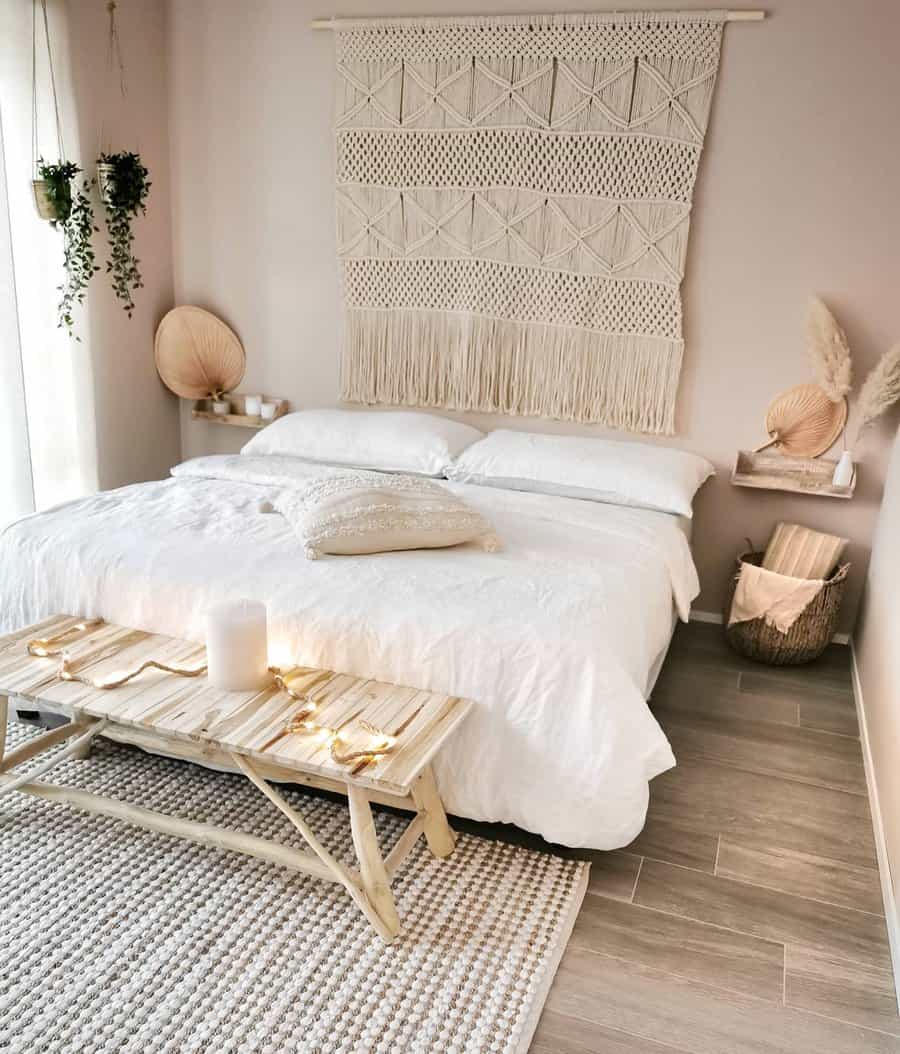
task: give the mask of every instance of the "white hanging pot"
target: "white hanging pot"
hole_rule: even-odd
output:
[[[41,179],[33,179],[32,184],[33,196],[37,212],[41,219],[48,220],[55,220],[57,217],[57,208],[56,203],[50,195],[50,185],[49,181]]]
[[[32,191],[37,212],[41,219],[53,222],[64,221],[68,216],[71,206],[71,196],[61,201],[53,197],[51,181],[42,179],[32,179]]]
[[[114,200],[116,183],[115,166],[107,162],[98,162],[96,167],[98,188],[100,198],[103,204],[107,206],[111,206]]]

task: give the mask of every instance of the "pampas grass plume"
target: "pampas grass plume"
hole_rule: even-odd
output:
[[[811,297],[807,325],[810,358],[820,386],[832,402],[838,403],[849,393],[852,383],[852,365],[849,346],[845,335],[831,311],[819,297]]]
[[[854,444],[858,443],[863,431],[880,417],[900,399],[900,342],[885,353],[870,372],[863,385],[859,396]]]

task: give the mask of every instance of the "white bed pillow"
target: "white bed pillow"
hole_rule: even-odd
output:
[[[241,449],[243,454],[264,455],[271,454],[288,455],[312,462],[340,465],[386,472],[399,472],[427,476],[441,476],[453,459],[472,443],[483,437],[483,433],[470,426],[430,414],[414,412],[371,412],[336,409],[300,411],[285,415],[263,429]]]
[[[595,438],[537,434],[497,429],[467,449],[448,469],[447,477],[456,481],[652,509],[691,518],[694,494],[715,469],[706,459],[688,452],[656,445]]]
[[[359,555],[403,550],[445,548],[477,540],[486,551],[496,551],[498,543],[490,522],[443,486],[420,477],[359,472],[342,472],[314,482],[302,491],[284,490],[275,498],[274,509],[282,514],[302,542],[307,559],[316,559],[324,554]]]

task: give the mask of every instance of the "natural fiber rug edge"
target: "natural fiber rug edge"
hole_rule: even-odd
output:
[[[521,1042],[514,1054],[527,1054],[530,1047],[551,988],[563,957],[568,947],[576,921],[581,909],[588,886],[590,874],[590,863],[585,861],[578,884],[573,888],[566,922],[560,931],[558,944],[554,951],[553,958],[540,986],[535,994],[535,999],[524,1024]]]

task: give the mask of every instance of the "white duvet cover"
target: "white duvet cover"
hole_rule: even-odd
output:
[[[671,515],[580,500],[451,483],[444,484],[492,521],[504,547],[498,554],[473,547],[306,560],[300,543],[280,515],[260,512],[261,501],[336,469],[271,455],[200,458],[177,467],[171,480],[134,485],[85,499],[21,520],[0,534],[0,630],[9,631],[61,611],[97,617],[145,629],[202,641],[204,612],[213,602],[246,595],[269,605],[271,662],[312,664],[472,698],[479,704],[437,759],[436,772],[449,811],[480,820],[511,822],[565,845],[610,849],[627,844],[643,827],[650,779],[675,763],[669,744],[643,700],[652,664],[669,640],[673,603],[683,619],[699,586],[685,534]]]

